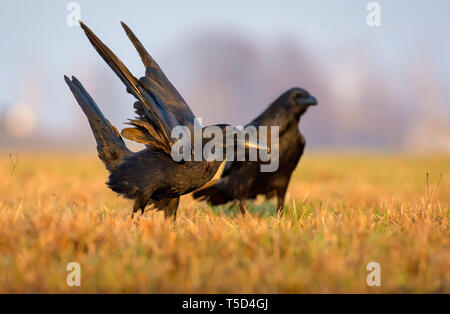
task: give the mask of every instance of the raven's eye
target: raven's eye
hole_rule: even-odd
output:
[[[293,99],[296,100],[304,98],[308,98],[309,96],[308,92],[304,91],[300,91],[296,92],[293,96]]]

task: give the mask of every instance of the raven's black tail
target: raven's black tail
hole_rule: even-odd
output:
[[[94,101],[78,80],[73,75],[71,80],[66,76],[64,76],[65,80],[75,97],[78,103],[88,119],[91,129],[95,137],[97,144],[97,149],[99,157],[104,163],[106,167],[109,171],[113,171],[117,166],[121,164],[127,155],[131,154],[117,130],[104,116]]]

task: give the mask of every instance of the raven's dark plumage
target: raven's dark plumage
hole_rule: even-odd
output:
[[[298,128],[300,118],[310,105],[317,105],[317,100],[306,91],[300,88],[293,88],[284,93],[277,99],[260,115],[247,125],[260,126],[279,126],[279,166],[276,172],[260,172],[261,161],[252,162],[248,161],[228,161],[225,165],[224,170],[219,181],[213,183],[195,192],[193,196],[198,199],[206,199],[211,205],[219,205],[238,199],[241,212],[245,214],[245,200],[254,198],[258,195],[264,195],[268,197],[277,196],[278,211],[282,212],[285,194],[290,180],[291,175],[302,155],[306,143]]]
[[[137,101],[134,105],[138,117],[128,123],[134,127],[122,129],[122,137],[144,144],[148,147],[140,152],[134,153],[127,149],[122,138],[117,131],[104,116],[94,101],[76,78],[64,77],[67,83],[87,118],[97,142],[97,149],[100,158],[110,172],[109,180],[107,184],[111,189],[127,198],[134,199],[133,214],[140,209],[142,213],[146,206],[152,204],[157,210],[164,210],[165,216],[173,216],[175,220],[180,196],[198,189],[211,179],[219,168],[221,161],[214,160],[208,161],[186,161],[176,162],[172,159],[171,152],[172,143],[171,130],[176,126],[180,125],[187,126],[192,132],[194,128],[194,115],[184,100],[140,42],[127,26],[122,23],[126,33],[137,50],[146,69],[145,76],[138,80],[130,72],[108,47],[102,43],[86,25],[80,24],[93,46],[126,86],[129,93],[136,97]],[[227,125],[217,125],[223,130]]]

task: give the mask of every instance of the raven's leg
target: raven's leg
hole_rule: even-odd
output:
[[[277,190],[277,212],[281,217],[283,214],[283,209],[285,196],[286,192],[286,188],[282,188]]]
[[[176,198],[169,199],[168,206],[167,204],[165,211],[164,209],[165,218],[171,217],[172,215],[174,223],[176,220],[176,216],[180,198],[178,197]]]
[[[143,214],[145,209],[146,203],[139,199],[136,199],[134,202],[133,207],[133,211],[131,216],[132,220],[134,218],[134,214],[140,210],[141,210],[141,215]]]
[[[179,197],[175,198],[167,198],[160,200],[157,202],[155,202],[155,207],[159,210],[164,210],[165,219],[166,218],[173,217],[173,220],[176,221],[176,215],[179,203]]]
[[[246,201],[242,199],[240,200],[239,201],[239,208],[242,215],[245,215],[247,212],[247,207],[245,202]]]
[[[133,205],[133,211],[131,217],[132,220],[134,218],[134,214],[140,209],[139,205],[139,201],[135,200],[134,204]]]

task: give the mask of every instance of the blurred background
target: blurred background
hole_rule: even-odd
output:
[[[450,152],[450,42],[448,38],[450,1],[377,1],[381,8],[381,27],[371,27],[366,23],[368,1],[357,0],[335,1],[220,1],[85,1],[79,0],[80,17],[122,60],[137,77],[143,76],[144,69],[136,52],[118,22],[125,21],[140,39],[184,97],[196,115],[202,118],[204,125],[218,122],[244,125],[260,113],[285,90],[297,86],[305,88],[319,100],[319,106],[311,108],[302,118],[300,128],[311,150],[403,151],[423,153]],[[71,1],[20,1],[3,1],[0,13],[1,42],[0,54],[0,150],[9,151],[42,150],[49,151],[74,151],[95,150],[95,142],[83,113],[63,80],[63,74],[77,76],[112,123],[121,129],[128,118],[133,118],[133,97],[127,94],[123,85],[92,47],[80,28],[67,22],[75,10]]]

